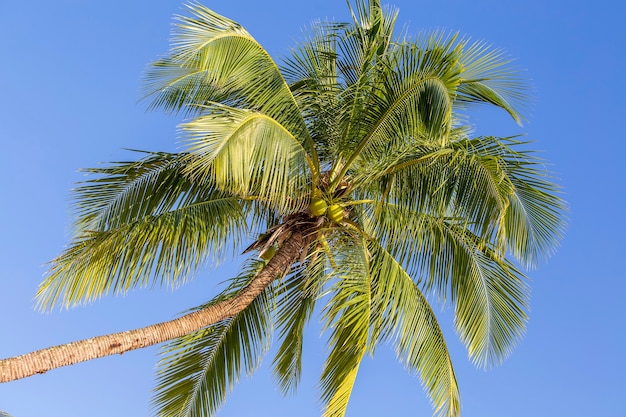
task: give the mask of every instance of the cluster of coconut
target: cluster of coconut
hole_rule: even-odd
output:
[[[311,216],[318,218],[325,217],[333,223],[342,223],[346,218],[347,212],[342,204],[338,203],[349,191],[349,185],[346,181],[342,181],[334,191],[329,195],[325,195],[320,188],[315,188],[312,193],[310,205],[308,210]],[[261,258],[267,262],[271,260],[280,246],[285,235],[289,232],[291,223],[303,220],[296,215],[286,217],[281,224],[275,226],[259,236],[257,240],[244,251],[244,253],[255,249],[259,250]],[[329,189],[327,175],[322,178],[321,185],[324,190]]]
[[[336,223],[340,223],[344,218],[344,210],[342,206],[337,203],[333,203],[329,205],[325,198],[324,199],[320,190],[314,190],[310,205],[309,210],[312,216],[316,217],[320,217],[325,216],[331,221]]]

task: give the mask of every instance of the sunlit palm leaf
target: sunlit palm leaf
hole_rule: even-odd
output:
[[[386,57],[388,63],[368,78],[377,82],[375,87],[381,92],[372,94],[369,105],[361,111],[360,126],[372,125],[363,131],[364,137],[350,159],[354,160],[362,151],[365,158],[374,158],[381,153],[367,149],[371,147],[382,149],[388,148],[388,143],[397,135],[408,140],[419,137],[444,144],[453,121],[453,107],[466,102],[479,102],[492,104],[507,110],[519,123],[521,114],[516,107],[522,106],[525,99],[516,70],[512,69],[507,61],[501,59],[501,53],[464,40],[456,41],[457,35],[451,36],[435,32],[424,42],[408,43],[395,47]],[[472,77],[471,82],[465,77]]]
[[[380,183],[376,188],[385,187],[386,198],[388,202],[408,210],[436,215],[446,215],[450,214],[457,188],[460,171],[463,167],[462,155],[452,152],[448,149],[442,149],[437,146],[416,146],[413,151],[405,154],[402,158],[381,171]],[[481,189],[475,192],[482,193],[488,193],[489,189],[485,190]],[[473,219],[468,219],[469,224]],[[470,177],[469,181],[474,181]]]
[[[524,147],[527,143],[508,138],[481,137],[468,142],[468,150],[475,154],[498,158],[503,172],[513,188],[508,197],[508,205],[502,227],[506,231],[507,249],[522,263],[528,267],[534,266],[553,252],[564,232],[565,225],[564,214],[567,209],[566,205],[559,196],[560,189],[551,181],[551,176],[542,160]]]
[[[147,76],[146,95],[154,96],[152,106],[175,111],[182,109],[198,112],[200,106],[213,102],[258,111],[276,120],[294,135],[305,147],[317,165],[317,157],[301,114],[289,88],[271,57],[241,25],[210,10],[202,5],[196,3],[188,5],[192,16],[179,16],[170,56],[155,62]]]
[[[189,159],[185,172],[196,180],[214,182],[221,188],[246,197],[255,197],[278,209],[283,213],[296,211],[302,209],[304,202],[298,198],[309,194],[312,173],[316,169],[302,146],[289,131],[275,120],[261,113],[219,105],[212,105],[207,108],[208,114],[199,117],[183,125],[183,130],[189,135],[187,146],[193,157]]]
[[[357,173],[356,180],[368,182],[389,175],[373,192],[380,192],[380,187],[386,187],[387,199],[402,207],[428,213],[438,213],[464,219],[468,228],[493,244],[502,257],[508,250],[526,265],[534,265],[541,257],[552,252],[563,233],[563,213],[566,207],[558,195],[558,189],[549,180],[549,174],[538,158],[520,148],[525,144],[510,138],[499,139],[491,137],[470,139],[461,137],[450,144],[450,148],[440,149],[422,146],[394,157],[380,158],[381,162],[362,167]]]
[[[238,314],[213,326],[182,337],[171,342],[163,349],[163,359],[159,362],[158,381],[153,404],[159,416],[174,417],[212,417],[225,400],[227,394],[243,373],[250,375],[260,363],[262,357],[269,347],[272,332],[271,319],[273,292],[271,286]],[[252,279],[265,264],[262,262],[254,262],[231,283],[230,287],[214,300],[210,304],[232,297]],[[203,309],[205,305],[195,309]]]
[[[387,147],[397,137],[406,142],[418,139],[436,143],[446,143],[452,122],[452,104],[458,82],[458,64],[459,50],[454,43],[454,39],[445,39],[442,35],[432,34],[426,44],[408,43],[397,45],[388,55],[386,65],[380,69],[381,83],[380,101],[370,111],[378,113],[371,117],[375,122],[362,142],[364,158],[376,158],[380,153],[375,150]]]
[[[409,370],[418,374],[433,403],[436,414],[449,417],[458,416],[460,412],[460,399],[455,375],[447,347],[441,330],[428,301],[399,263],[385,250],[374,241],[370,241],[369,246],[373,256],[370,266],[372,281],[372,323],[371,350],[381,341],[391,341],[395,347],[398,358]]]
[[[361,361],[366,351],[369,332],[369,316],[371,307],[370,296],[370,282],[367,251],[361,239],[343,236],[331,242],[337,268],[332,274],[337,278],[331,289],[332,295],[325,308],[324,314],[327,327],[333,329],[329,340],[330,352],[326,360],[321,377],[321,397],[325,404],[324,417],[340,417],[344,415]]]
[[[530,152],[524,149],[525,143],[509,138],[480,137],[471,139],[463,136],[450,143],[450,149],[442,150],[419,147],[394,161],[382,158],[380,164],[365,167],[365,178],[372,180],[376,177],[366,173],[373,168],[379,168],[380,176],[389,175],[393,178],[386,181],[388,200],[400,206],[424,212],[456,217],[465,221],[465,226],[493,244],[501,257],[508,251],[526,266],[532,266],[555,250],[558,240],[563,236],[565,205],[558,195],[559,189],[550,180],[551,176],[542,162]]]
[[[342,107],[338,120],[341,131],[340,137],[336,138],[338,154],[352,160],[351,155],[355,155],[354,151],[359,145],[363,133],[368,131],[375,118],[370,115],[370,111],[377,108],[377,101],[381,95],[379,70],[385,66],[386,56],[392,48],[392,37],[398,10],[386,10],[384,13],[378,1],[357,2],[355,9],[351,10],[353,16],[354,24],[343,27],[343,35],[337,47],[339,53],[337,65],[344,89],[340,96]]]
[[[329,22],[316,22],[311,29],[307,39],[292,50],[291,56],[286,58],[281,70],[288,82],[308,126],[318,154],[321,160],[329,161],[338,153],[337,138],[341,136],[339,127],[337,123],[338,115],[342,110],[342,106],[338,96],[341,90],[341,80],[338,73],[337,64],[337,37],[341,32],[341,28]]]
[[[484,367],[499,363],[507,356],[524,332],[529,294],[524,275],[509,262],[500,258],[490,243],[471,233],[465,226],[464,222],[451,218],[438,218],[422,213],[411,213],[386,204],[366,229],[389,249],[393,256],[408,269],[411,276],[417,277],[419,284],[428,291],[434,291],[443,302],[450,301],[455,307],[455,320],[459,334],[468,348],[470,355],[479,366]]]
[[[444,80],[428,75],[415,74],[411,80],[403,80],[401,85],[386,85],[374,107],[385,112],[380,115],[359,145],[355,150],[367,165],[371,161],[380,161],[381,156],[399,152],[398,146],[405,147],[410,144],[447,142],[452,119],[452,108],[449,92],[446,87]],[[357,153],[353,153],[352,160],[356,159]]]
[[[453,221],[438,221],[440,228],[430,228],[436,233],[425,233],[421,250],[431,253],[430,259],[424,259],[423,272],[426,288],[435,289],[444,300],[449,293],[450,300],[455,306],[455,323],[460,336],[467,347],[470,356],[478,366],[486,367],[498,364],[509,355],[514,346],[524,333],[529,305],[529,292],[524,276],[513,264],[500,258],[490,246],[467,230],[464,226]]]

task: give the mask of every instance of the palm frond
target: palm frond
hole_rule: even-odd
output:
[[[442,331],[428,301],[411,278],[397,261],[375,241],[370,241],[368,246],[373,255],[370,267],[372,282],[372,300],[371,319],[372,325],[370,350],[374,349],[375,345],[382,341],[391,341],[395,347],[398,359],[411,371],[418,374],[423,385],[430,397],[437,415],[449,417],[460,415],[460,397],[454,371]]]
[[[553,176],[547,168],[544,161],[523,147],[529,143],[510,138],[480,137],[467,144],[472,153],[497,157],[503,172],[512,186],[512,191],[508,196],[508,204],[502,224],[503,234],[507,244],[507,248],[516,259],[527,267],[533,267],[553,253],[564,233],[565,226],[564,215],[567,209],[565,202],[559,197],[560,189],[552,180]]]
[[[341,25],[330,22],[315,22],[310,29],[305,39],[293,48],[289,57],[284,60],[281,70],[288,82],[310,131],[321,161],[330,161],[337,152],[336,139],[341,136],[339,127],[336,122],[338,114],[343,110],[339,96],[341,90],[340,79],[337,67],[337,44],[341,31]]]
[[[371,95],[377,101],[362,112],[361,126],[370,124],[371,128],[362,130],[363,138],[350,158],[350,162],[359,156],[373,161],[390,150],[394,152],[393,143],[405,144],[415,140],[445,144],[449,141],[448,135],[453,125],[457,107],[470,103],[488,103],[504,109],[519,123],[521,119],[521,111],[527,99],[518,73],[503,56],[501,51],[493,50],[481,43],[470,44],[467,40],[457,41],[457,35],[447,35],[441,32],[437,32],[424,37],[427,41],[406,42],[394,47],[387,56],[387,65],[376,73],[379,78],[379,93]]]
[[[324,417],[339,417],[344,416],[361,361],[366,351],[369,334],[369,316],[371,307],[370,294],[370,278],[368,268],[369,261],[365,244],[361,239],[348,236],[342,236],[332,242],[333,253],[336,255],[334,261],[337,267],[333,272],[336,280],[330,291],[332,295],[324,310],[325,326],[332,329],[329,341],[330,352],[325,362],[321,378],[321,396],[325,406]]]
[[[191,156],[185,153],[176,154],[136,151],[147,155],[136,161],[112,163],[106,166],[81,170],[90,174],[90,179],[80,183],[73,191],[76,227],[78,231],[112,229],[150,215],[167,212],[178,206],[183,206],[216,192],[214,183],[206,182],[194,182],[182,172],[187,161]]]
[[[525,331],[526,313],[529,303],[529,291],[523,274],[511,263],[500,256],[490,242],[472,233],[462,220],[444,217],[438,218],[427,214],[410,212],[390,205],[384,205],[372,219],[365,222],[365,230],[381,242],[400,263],[406,267],[411,276],[416,277],[418,284],[427,291],[434,291],[442,303],[451,302],[455,307],[455,321],[458,333],[468,349],[470,356],[478,366],[485,367],[500,363],[510,352]]]
[[[444,149],[421,146],[398,156],[382,159],[380,164],[372,164],[359,173],[359,181],[381,182],[371,192],[378,193],[385,186],[387,201],[407,210],[414,210],[438,216],[453,217],[464,220],[466,228],[492,243],[502,258],[508,252],[525,266],[531,267],[554,251],[564,231],[563,215],[567,207],[559,195],[560,190],[551,180],[552,176],[542,161],[524,147],[528,144],[513,138],[480,137],[471,139],[461,134]],[[376,174],[370,174],[372,169],[380,169]]]
[[[421,145],[400,154],[392,161],[385,159],[389,164],[378,172],[371,173],[368,168],[373,166],[358,171],[361,181],[371,181],[369,185],[370,192],[374,194],[382,192],[384,188],[386,202],[403,209],[440,216],[451,215],[453,202],[456,195],[457,183],[464,163],[467,159],[462,155],[447,148],[441,148],[436,145]],[[487,193],[490,191],[480,189],[476,193]],[[375,163],[374,167],[381,166]]]
[[[376,159],[383,155],[385,149],[393,151],[392,143],[405,144],[417,141],[444,144],[449,140],[448,136],[453,120],[453,102],[459,80],[459,64],[460,48],[455,42],[456,37],[446,38],[443,34],[435,33],[428,38],[428,42],[424,44],[409,42],[396,45],[386,57],[386,65],[380,69],[381,84],[376,105],[371,108],[370,112],[377,112],[369,117],[374,122],[365,135],[357,149],[364,159]]]
[[[348,3],[349,8],[353,19],[353,26],[347,27],[346,34],[353,37],[357,40],[364,57],[362,65],[369,65],[374,62],[386,53],[392,42],[394,29],[398,13],[398,9],[391,7],[382,7],[379,0],[357,0],[354,8]]]
[[[224,255],[228,244],[237,245],[246,222],[240,199],[216,192],[190,204],[166,212],[149,215],[111,229],[81,231],[63,253],[51,263],[48,275],[41,284],[36,297],[40,308],[48,309],[59,303],[64,307],[95,300],[108,293],[123,294],[132,288],[158,284],[176,287],[190,278],[193,272],[210,258],[219,259]]]
[[[464,220],[467,228],[492,243],[502,258],[508,251],[526,266],[532,266],[555,249],[564,229],[563,214],[566,209],[565,205],[558,195],[559,188],[550,181],[551,175],[540,160],[524,149],[524,143],[512,138],[483,137],[471,139],[459,134],[446,148],[422,145],[380,158],[380,162],[373,161],[367,165],[360,165],[354,174],[356,182],[369,186],[361,198],[384,193],[386,201],[408,210],[414,210],[437,216],[453,217]]]
[[[421,258],[421,267],[425,288],[436,291],[443,301],[449,297],[451,302],[455,307],[455,325],[462,340],[468,349],[469,355],[478,366],[485,368],[499,363],[510,354],[514,346],[524,333],[529,305],[529,293],[525,277],[513,264],[497,255],[495,250],[463,226],[452,221],[438,221],[439,225],[424,237],[421,250],[431,255]]]
[[[528,104],[528,87],[522,80],[520,71],[512,65],[512,61],[503,51],[494,48],[484,42],[478,41],[471,43],[467,39],[463,43],[463,51],[459,63],[462,67],[461,75],[462,79],[458,87],[456,100],[460,105],[480,103],[490,104],[503,109],[520,125],[523,118],[522,112]]]
[[[479,250],[478,239],[462,227],[449,225],[447,233],[456,240],[454,258],[450,273],[451,287],[451,298],[455,304],[455,324],[461,338],[467,347],[470,357],[478,366],[485,367],[498,364],[510,354],[514,346],[524,333],[529,305],[529,292],[525,277],[513,264],[494,255],[494,251],[487,249]],[[435,263],[443,262],[438,259]]]
[[[185,172],[197,181],[215,182],[218,187],[246,197],[256,197],[283,213],[296,211],[302,209],[304,202],[303,197],[308,196],[313,173],[316,169],[301,144],[286,128],[273,119],[261,113],[215,104],[207,107],[208,113],[182,125],[184,132],[188,134],[187,146],[193,157],[189,159]]]
[[[318,167],[317,157],[298,106],[278,68],[267,52],[241,25],[197,3],[187,4],[192,16],[179,16],[169,56],[155,62],[146,77],[146,96],[154,96],[151,107],[175,111],[185,110],[193,112],[201,111],[200,107],[215,101],[225,105],[257,111],[275,119],[303,144]]]
[[[304,328],[310,319],[327,277],[325,256],[321,250],[317,249],[308,254],[305,266],[281,282],[277,290],[276,324],[279,329],[279,338],[282,339],[273,361],[274,375],[281,389],[284,394],[295,392],[301,377],[302,369],[302,353],[304,338]]]
[[[344,85],[340,98],[342,105],[342,110],[338,117],[338,124],[341,130],[341,135],[337,140],[338,155],[350,160],[354,149],[358,147],[364,134],[375,120],[369,113],[378,107],[377,102],[381,98],[382,92],[380,87],[381,79],[380,71],[386,68],[387,55],[393,50],[393,33],[397,16],[397,9],[383,9],[378,1],[357,1],[355,8],[351,10],[353,16],[354,24],[343,27],[344,33],[337,47],[339,53],[337,65],[339,76]],[[337,177],[343,176],[344,172]]]
[[[254,299],[250,305],[233,317],[207,328],[179,338],[167,344],[162,351],[163,358],[159,362],[157,374],[158,381],[153,400],[153,405],[159,416],[176,417],[208,417],[214,415],[243,373],[250,375],[260,363],[262,357],[269,347],[272,331],[271,317],[273,297],[273,287],[268,287],[261,295]],[[251,263],[231,284],[224,292],[209,304],[233,297],[242,288],[263,268],[264,262],[257,261]],[[204,305],[195,309],[202,309],[208,305]]]

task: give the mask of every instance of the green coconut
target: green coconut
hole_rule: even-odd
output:
[[[332,204],[328,209],[327,214],[328,218],[332,221],[336,223],[337,223],[341,222],[344,218],[344,211],[342,206],[338,204]]]
[[[327,209],[327,204],[325,200],[320,198],[314,198],[311,203],[310,207],[310,211],[312,215],[317,217],[322,216],[326,213]]]
[[[260,254],[260,257],[266,261],[267,261],[271,260],[276,252],[276,248],[275,246],[271,246],[268,248]]]

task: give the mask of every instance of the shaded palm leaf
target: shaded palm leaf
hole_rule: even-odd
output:
[[[227,394],[243,373],[250,375],[260,363],[262,357],[269,347],[272,332],[271,319],[271,307],[273,296],[272,287],[268,288],[240,313],[215,325],[172,341],[163,348],[161,361],[157,372],[158,380],[153,405],[159,416],[176,417],[208,417],[214,415],[224,401]],[[263,267],[265,263],[257,261],[252,263],[235,279],[225,291],[213,300],[210,304],[231,298],[252,279]],[[197,311],[207,306],[198,306]]]
[[[147,216],[111,229],[100,231],[85,230],[78,235],[64,253],[53,261],[48,275],[41,285],[37,294],[38,303],[41,308],[49,308],[58,303],[65,307],[84,302],[92,301],[110,292],[121,294],[137,286],[145,287],[150,283],[175,287],[186,281],[197,268],[210,258],[219,259],[229,244],[237,243],[245,223],[245,218],[240,201],[216,191],[212,196],[203,196],[202,200],[168,212]]]
[[[294,274],[282,281],[277,291],[278,295],[276,314],[276,324],[279,329],[279,338],[282,339],[273,362],[274,374],[283,393],[295,392],[301,377],[302,369],[302,352],[304,340],[304,330],[313,313],[317,301],[324,284],[327,280],[326,261],[323,252],[319,249],[310,253],[305,266],[299,269]]]
[[[82,170],[91,175],[90,179],[81,183],[74,191],[74,203],[76,212],[77,226],[79,230],[107,230],[135,221],[147,216],[163,213],[199,200],[216,192],[214,182],[193,182],[190,177],[183,173],[185,164],[192,156],[185,153],[174,154],[170,153],[157,153],[137,151],[148,155],[137,161],[111,163],[107,166]]]

